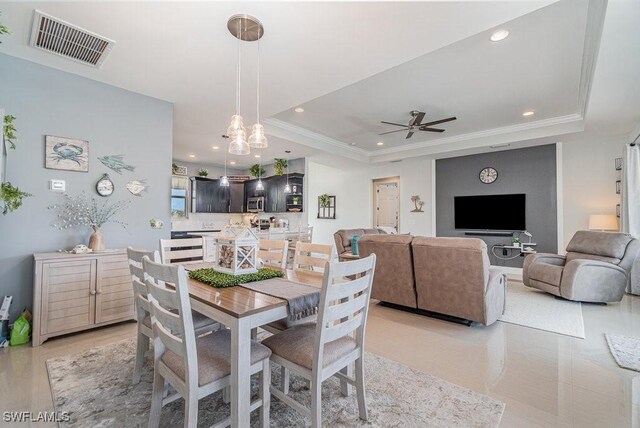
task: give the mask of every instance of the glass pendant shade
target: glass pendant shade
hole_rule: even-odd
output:
[[[246,139],[246,134],[244,130],[239,130],[236,134],[231,140],[229,147],[229,153],[237,155],[246,155],[250,154],[250,147]]]
[[[284,189],[284,193],[291,193],[291,186],[287,183]]]
[[[250,147],[255,148],[268,148],[268,141],[264,133],[264,129],[262,125],[258,123],[255,123],[252,128],[252,132],[249,138],[248,143]]]
[[[229,187],[229,180],[226,174],[222,177],[221,177],[219,185],[222,187]]]
[[[261,180],[262,179],[259,179],[256,185],[256,190],[262,191],[263,189],[264,191],[264,186]]]
[[[232,116],[229,127],[228,127],[226,135],[233,141],[235,137],[240,130],[246,134],[246,131],[243,124],[243,120],[242,116],[236,114]]]

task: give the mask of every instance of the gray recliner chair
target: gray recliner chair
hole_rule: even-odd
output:
[[[630,276],[631,267],[640,253],[640,241],[627,234],[589,231],[578,231],[568,244],[566,256],[543,253],[528,255],[524,261],[523,274],[524,284],[570,300],[586,302],[617,302],[621,301]]]

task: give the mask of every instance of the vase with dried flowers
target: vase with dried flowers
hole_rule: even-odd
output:
[[[104,237],[100,229],[104,224],[109,222],[119,224],[126,229],[126,223],[113,218],[118,214],[127,208],[130,202],[126,200],[111,203],[108,199],[99,204],[94,197],[89,197],[83,192],[78,195],[74,196],[65,193],[61,204],[49,206],[48,208],[57,211],[57,221],[51,225],[60,230],[82,227],[91,227],[93,232],[89,240],[88,247],[94,251],[101,251],[105,249],[105,244]]]

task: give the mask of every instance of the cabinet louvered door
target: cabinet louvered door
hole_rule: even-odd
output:
[[[43,263],[42,288],[42,315],[41,326],[43,335],[73,330],[94,324],[95,316],[95,297],[96,259],[70,262],[58,263]]]
[[[96,324],[102,323],[118,319],[123,319],[132,318],[134,314],[134,308],[133,291],[131,281],[131,276],[128,265],[128,261],[126,256],[102,257],[97,260],[96,308]]]

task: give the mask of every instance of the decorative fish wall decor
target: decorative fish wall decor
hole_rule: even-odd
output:
[[[123,161],[124,155],[109,155],[107,156],[99,157],[98,160],[106,166],[116,172],[122,174],[123,169],[133,172],[135,170],[135,166],[128,165]]]
[[[125,187],[126,187],[129,192],[136,196],[141,196],[142,192],[147,191],[148,187],[146,184],[146,180],[132,180],[127,183]]]

